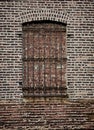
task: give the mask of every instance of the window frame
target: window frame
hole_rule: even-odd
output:
[[[59,93],[50,94],[52,93],[47,94],[43,93],[44,94],[37,93],[39,94],[35,94],[34,91],[35,90],[33,86],[33,88],[31,87],[24,87],[24,84],[23,87],[23,93],[24,97],[63,97],[64,98],[68,97],[67,92],[67,90],[66,86],[62,88],[63,87],[60,88],[59,86],[58,90],[60,91],[64,91],[62,90],[66,91],[63,95],[62,93],[57,94]],[[31,24],[36,24],[36,25],[40,23],[42,24],[43,23],[52,24],[56,24],[62,26],[65,32],[66,32],[66,25],[61,23],[62,22],[58,22],[46,21],[35,21],[37,22],[33,21],[35,22],[27,23],[23,24],[23,36],[24,34],[24,32],[27,27],[27,26],[30,27]],[[28,61],[31,59],[27,58],[27,60],[24,56],[24,53],[23,56],[23,65],[24,63],[24,62],[28,60]],[[67,62],[67,60],[66,55],[61,59],[65,62]],[[49,90],[52,91],[53,89],[54,88],[49,87]],[[24,36],[23,37],[23,44],[25,44]],[[31,92],[32,90],[33,94],[28,93]],[[40,90],[43,88],[39,87]],[[55,89],[56,90],[57,90],[57,86]],[[25,51],[24,48],[23,50]],[[24,77],[23,79],[25,80]],[[29,29],[31,28],[27,28]],[[32,60],[34,60],[33,58]],[[41,60],[43,60],[42,58]],[[47,87],[46,89],[48,89]],[[27,76],[28,78],[28,75]]]

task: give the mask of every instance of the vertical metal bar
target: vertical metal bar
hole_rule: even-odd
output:
[[[26,62],[24,60],[23,62],[23,87],[26,87],[27,82],[26,81],[26,74],[27,76],[26,71],[26,64],[25,66]],[[26,58],[26,49],[25,51],[26,43],[26,32],[23,32],[23,58]],[[25,93],[24,92],[24,94],[25,94]]]
[[[51,41],[52,43],[51,37],[52,35],[49,31],[49,42],[50,46],[49,51],[50,57],[48,58],[52,58],[51,55],[51,47],[52,49],[51,45],[52,47],[51,43],[52,45]],[[53,62],[49,60],[50,64],[49,62],[50,75],[50,87],[52,87],[51,84],[52,84],[51,81],[51,62]],[[51,91],[50,94],[52,93]]]
[[[40,43],[40,38],[41,36],[38,31],[38,41],[37,39],[38,43],[38,51],[39,49],[38,54],[39,59],[40,57],[40,46],[41,48]],[[39,86],[37,87],[40,87],[40,69],[41,71],[40,67],[41,63],[40,65],[40,61],[38,61],[38,65],[39,63],[38,68],[38,73],[39,71],[38,75],[39,79],[39,85],[38,83]],[[40,88],[39,90],[39,95],[40,93]],[[39,29],[39,31],[40,31],[40,30]],[[40,36],[40,37],[39,38],[39,36]]]
[[[29,58],[29,41],[30,43],[29,39],[30,41],[29,37],[29,33],[28,31],[27,38],[27,58]],[[27,80],[28,86],[26,87],[29,87],[29,61],[27,61]]]
[[[63,49],[62,42],[62,38],[63,36],[61,31],[60,34],[60,40],[61,38],[60,43],[60,51],[61,55],[60,53],[61,57],[60,55],[61,63],[61,74],[60,75],[61,79],[61,83],[60,87],[62,88],[62,64],[63,66],[62,61],[63,63],[62,58],[62,53]],[[63,89],[60,89],[61,92],[60,92],[62,96],[62,91],[61,90]]]
[[[34,80],[34,61],[32,61],[33,63],[32,62],[33,66],[33,96],[34,94],[34,87],[35,89]],[[32,35],[33,39],[32,37],[33,49],[33,59],[34,57],[34,32],[32,32]]]
[[[32,58],[33,57],[33,54],[32,54],[33,53],[33,33],[30,31],[30,43],[31,43],[31,50],[30,51],[32,55],[30,55],[30,58]],[[32,86],[31,86],[33,88],[33,81],[35,80],[33,79],[33,64],[32,61],[30,61],[30,67],[32,68],[30,69],[31,72],[30,72],[31,73],[30,76],[31,76],[30,78],[31,78],[31,82],[32,84],[31,84]],[[34,89],[33,90],[32,93],[33,93]],[[32,51],[32,52],[31,51]]]
[[[26,60],[26,86],[24,87],[28,87],[28,77],[27,79],[28,75],[28,65]],[[24,58],[27,58],[27,31],[26,33],[26,43],[25,41],[26,47],[25,49],[26,53],[26,57]]]
[[[55,88],[56,86],[58,91],[57,82],[57,62],[59,61],[54,61],[55,63]],[[57,33],[55,31],[55,36],[56,34],[55,39],[55,58],[57,59],[58,58],[57,55],[57,50],[56,52],[57,48],[57,43],[58,45],[57,40]],[[55,89],[55,95],[57,93]]]
[[[45,41],[44,43],[44,57],[43,55],[44,59],[44,86],[43,87],[44,91],[44,95],[46,92],[45,91],[46,87],[45,74],[45,70],[46,72],[45,67],[45,62],[46,56],[45,51]],[[44,42],[45,40],[45,38],[43,36]]]

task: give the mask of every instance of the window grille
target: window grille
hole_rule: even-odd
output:
[[[25,97],[62,97],[67,97],[66,88],[66,80],[65,76],[66,72],[66,32],[66,26],[61,24],[56,23],[42,22],[36,22],[34,23],[28,23],[23,25],[23,35],[24,49],[23,53],[24,73],[24,77],[23,92]]]

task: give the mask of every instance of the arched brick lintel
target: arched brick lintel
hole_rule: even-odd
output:
[[[65,13],[61,11],[54,10],[50,9],[52,10],[48,9],[39,9],[35,10],[31,10],[26,12],[22,12],[20,15],[21,24],[22,23],[24,23],[32,21],[44,20],[48,20],[60,22],[67,24],[68,15]]]

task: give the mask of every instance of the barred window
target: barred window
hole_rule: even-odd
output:
[[[35,22],[32,22],[23,24],[23,55],[24,73],[24,77],[23,92],[25,97],[57,97],[57,96],[67,97],[66,88],[66,76],[65,78],[66,70],[66,25],[60,23],[48,21],[39,21]]]

